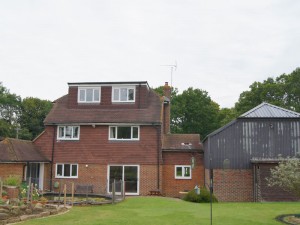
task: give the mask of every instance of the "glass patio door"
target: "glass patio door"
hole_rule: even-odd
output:
[[[121,192],[121,181],[124,180],[125,182],[125,194],[130,195],[138,195],[139,193],[139,167],[134,165],[122,165],[120,166],[109,166],[109,192],[112,192],[112,184],[115,179],[116,185],[116,192],[119,193]]]

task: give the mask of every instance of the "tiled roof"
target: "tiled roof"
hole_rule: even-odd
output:
[[[296,117],[300,118],[300,114],[296,112],[289,110],[288,110],[265,102],[259,105],[247,112],[238,117],[240,118],[298,118]]]
[[[21,140],[17,139],[7,138],[0,142],[0,162],[49,162],[50,160],[43,156],[37,147],[30,141]]]
[[[150,90],[148,97],[148,103],[147,107],[143,108],[128,108],[124,109],[118,108],[95,108],[91,109],[75,108],[68,108],[68,95],[66,95],[57,100],[56,101],[51,111],[47,116],[44,122],[46,125],[53,124],[60,124],[64,123],[68,124],[85,123],[119,123],[152,124],[161,124],[161,103],[160,98],[154,91]]]
[[[197,151],[195,150],[199,151],[203,149],[202,143],[200,141],[200,135],[198,134],[167,134],[163,136],[163,140],[162,147],[163,151]]]

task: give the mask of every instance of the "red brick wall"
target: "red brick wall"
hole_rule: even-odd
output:
[[[179,192],[185,191],[186,190],[190,190],[194,189],[195,185],[204,186],[204,172],[203,159],[203,155],[198,153],[194,153],[172,152],[163,152],[163,192],[166,196],[175,197],[183,197]],[[175,179],[175,165],[191,165],[191,158],[193,155],[195,158],[195,166],[192,170],[192,179]]]
[[[7,177],[10,175],[14,175],[19,176],[22,181],[23,177],[23,168],[25,164],[23,163],[1,163],[0,166],[0,176],[2,180],[2,181]]]
[[[76,185],[81,184],[86,184],[93,185],[93,189],[94,193],[101,194],[107,194],[108,170],[108,165],[92,164],[79,164],[78,173],[78,178],[74,178],[70,179],[66,178],[54,179],[52,181],[52,186],[56,181],[60,183],[61,189],[66,183],[68,192],[71,192],[71,186],[73,182],[76,190]],[[158,169],[156,165],[140,165],[139,184],[139,191],[140,195],[148,195],[150,190],[157,190],[157,169]],[[162,167],[160,167],[160,188],[161,190],[162,171]],[[46,186],[49,190],[50,181],[45,179]],[[58,192],[60,189],[52,187],[53,191]],[[55,177],[55,166],[53,166],[53,174]],[[88,165],[88,167],[85,166]]]
[[[140,126],[140,141],[112,141],[108,140],[108,126],[97,126],[94,128],[91,126],[80,126],[80,141],[56,141],[56,137],[55,137],[54,148],[54,163],[58,162],[63,163],[89,163],[110,164],[114,163],[117,164],[157,164],[157,128],[150,126]],[[48,158],[51,159],[52,151],[53,129],[55,129],[55,136],[56,136],[56,127],[47,126],[44,133],[34,142]]]
[[[33,141],[35,145],[39,147],[39,149],[43,154],[46,157],[50,160],[51,160],[52,153],[53,137],[53,136],[57,137],[56,136],[57,129],[56,126],[46,126],[44,131]],[[55,139],[56,142],[56,138]]]
[[[246,169],[242,170],[236,169],[213,169],[213,191],[218,200],[222,202],[242,202],[253,201],[253,174],[251,169]],[[206,183],[209,183],[208,169],[206,169]]]
[[[157,173],[158,169],[157,165],[143,165],[141,166],[140,167],[140,195],[148,195],[150,190],[153,190],[162,189],[162,166],[160,166],[159,171],[160,182],[159,183],[159,188],[157,185],[157,178],[158,174]]]
[[[99,194],[106,194],[107,176],[107,166],[105,165],[93,164],[79,164],[78,167],[78,178],[55,178],[56,166],[54,163],[53,168],[53,174],[52,187],[53,191],[58,192],[59,190],[60,189],[54,187],[54,182],[59,182],[60,184],[61,189],[65,183],[66,183],[68,192],[71,192],[71,186],[73,182],[76,190],[76,186],[81,184],[88,185],[93,185],[93,192]],[[45,180],[46,183],[48,188],[50,184],[50,180]]]

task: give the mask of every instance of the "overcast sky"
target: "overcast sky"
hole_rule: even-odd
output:
[[[240,93],[246,90],[255,81],[262,81],[268,78],[291,72],[299,66],[300,52],[300,0],[146,0],[112,0],[78,1],[4,0],[0,0],[0,80],[6,88],[22,97],[36,97],[53,101],[68,92],[67,82],[147,81],[152,88],[163,85],[165,81],[171,82],[171,68],[162,65],[173,65],[177,61],[177,70],[173,72],[173,86],[178,88],[180,92],[190,87],[206,90],[214,101],[222,107],[232,107],[238,99]]]

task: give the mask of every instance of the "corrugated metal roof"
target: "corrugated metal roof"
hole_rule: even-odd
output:
[[[300,114],[296,112],[279,107],[265,102],[245,113],[238,117],[241,118],[300,118]]]

